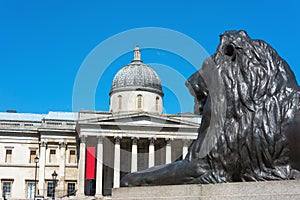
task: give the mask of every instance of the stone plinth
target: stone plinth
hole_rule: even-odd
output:
[[[139,187],[121,188],[113,189],[112,198],[114,200],[131,200],[154,199],[161,199],[184,200],[182,199],[194,200],[198,199],[205,200],[251,200],[255,199],[262,200],[270,200],[268,199],[277,200],[285,200],[289,199],[295,200],[300,199],[300,181],[270,181],[268,182],[247,182],[231,183],[217,184],[195,185],[179,185],[159,186]]]

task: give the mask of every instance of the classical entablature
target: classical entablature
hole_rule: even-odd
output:
[[[139,112],[127,114],[123,114],[115,115],[108,113],[104,116],[96,116],[95,117],[96,113],[86,112],[80,112],[80,116],[90,114],[91,118],[81,120],[80,117],[77,125],[77,129],[79,136],[86,135],[93,136],[97,136],[100,134],[105,134],[106,136],[135,137],[150,137],[163,138],[167,137],[176,138],[186,137],[191,139],[190,137],[194,138],[197,134],[197,130],[199,127],[199,123],[198,123],[184,119],[180,119],[178,115],[170,116],[172,115],[157,115],[145,112]]]

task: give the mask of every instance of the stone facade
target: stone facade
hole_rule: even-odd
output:
[[[75,129],[77,115],[74,113],[59,113],[51,112],[47,115],[37,114],[0,113],[0,165],[1,193],[2,197],[5,189],[9,190],[6,195],[10,199],[28,199],[33,198],[34,194],[35,177],[38,184],[36,193],[47,197],[47,185],[52,183],[52,174],[55,169],[59,174],[57,178],[59,184],[56,186],[57,194],[64,194],[70,184],[77,184],[77,179],[78,169],[76,159],[77,144],[76,140],[77,136]],[[39,159],[37,166],[36,176],[35,169],[36,165],[34,159],[37,155]]]

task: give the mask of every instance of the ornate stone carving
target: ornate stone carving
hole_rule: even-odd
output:
[[[98,144],[103,144],[105,137],[103,136],[97,136]]]
[[[46,147],[47,149],[47,141],[43,140],[41,141],[40,142],[40,147]]]
[[[191,140],[185,139],[181,141],[183,142],[182,143],[184,147],[187,146],[188,146],[188,145],[190,141]]]
[[[172,139],[168,138],[166,140],[165,138],[166,144],[166,145],[170,146],[172,143]]]
[[[130,138],[132,139],[132,145],[137,145],[138,139],[139,138],[134,137]]]
[[[157,139],[153,138],[149,138],[150,143],[151,145],[155,145],[155,140]]]
[[[86,143],[87,136],[83,135],[81,136],[80,137],[80,143]]]
[[[118,136],[114,138],[115,140],[115,144],[119,144],[120,146],[121,139],[122,138]]]
[[[60,142],[59,145],[60,150],[62,148],[66,148],[67,147],[67,143],[65,142]]]

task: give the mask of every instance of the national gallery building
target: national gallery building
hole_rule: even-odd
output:
[[[134,49],[134,57],[132,62],[124,67],[115,75],[110,92],[110,106],[109,111],[50,112],[46,114],[17,113],[12,111],[0,112],[0,177],[1,185],[0,189],[1,199],[34,199],[35,195],[37,199],[65,199],[69,198],[78,199],[93,199],[111,195],[111,189],[120,187],[120,179],[128,173],[167,163],[184,158],[192,141],[197,138],[197,131],[200,125],[201,116],[190,113],[170,114],[163,113],[163,93],[160,79],[155,71],[149,66],[144,64],[141,60],[140,50],[138,46]]]

